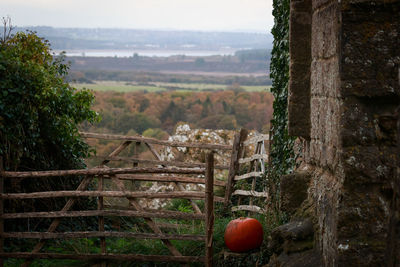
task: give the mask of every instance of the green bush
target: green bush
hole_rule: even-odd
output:
[[[78,133],[78,125],[84,121],[93,122],[97,120],[97,113],[90,109],[95,98],[90,91],[86,90],[79,91],[69,85],[64,79],[69,67],[63,63],[63,56],[53,57],[48,41],[42,39],[32,32],[19,32],[13,36],[5,36],[0,42],[0,154],[3,158],[5,169],[11,171],[73,169],[85,167],[83,159],[91,154],[91,150]],[[8,178],[5,184],[5,192],[21,192],[67,190],[75,190],[81,179],[78,177],[59,178],[14,180],[11,184]],[[60,209],[66,202],[60,199],[51,201],[45,199],[5,202],[5,212],[53,210]],[[35,230],[48,228],[49,220],[40,220],[22,221],[6,220],[6,230],[16,229],[29,229],[29,225],[35,225]],[[72,223],[77,226],[82,222],[77,221]],[[91,206],[90,202],[86,202],[85,206]]]
[[[72,168],[78,168],[83,167],[83,158],[89,155],[89,146],[79,137],[77,125],[84,121],[94,122],[98,115],[90,109],[95,97],[87,90],[78,91],[65,82],[64,78],[68,70],[68,66],[62,63],[64,56],[52,57],[49,43],[31,32],[25,33],[19,31],[16,35],[4,40],[0,44],[0,140],[0,154],[4,157],[5,169],[10,170],[30,170]]]

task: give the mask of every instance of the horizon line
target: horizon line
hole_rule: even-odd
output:
[[[114,27],[78,27],[64,26],[60,27],[60,26],[38,25],[28,25],[20,26],[14,25],[14,28],[23,28],[40,27],[44,27],[58,29],[106,29],[113,30],[111,29],[123,30],[127,30],[150,31],[166,31],[189,32],[215,32],[224,33],[222,32],[231,33],[248,33],[267,34],[271,34],[270,30],[266,29],[265,30],[247,29],[211,29],[213,30],[207,29],[208,30],[200,29],[188,29],[166,28],[136,28]]]

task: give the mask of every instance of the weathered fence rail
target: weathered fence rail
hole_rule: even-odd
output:
[[[214,201],[224,201],[223,198],[214,197],[214,157],[212,152],[207,155],[205,168],[138,168],[97,168],[82,170],[43,171],[25,172],[12,172],[0,170],[0,259],[16,258],[28,260],[20,266],[27,266],[35,259],[61,259],[94,260],[139,261],[157,261],[186,263],[193,262],[204,262],[206,266],[212,266],[212,240],[214,216]],[[77,176],[83,179],[75,191],[57,191],[18,193],[12,193],[4,192],[2,185],[5,179],[13,179],[26,178],[37,179],[40,183],[40,177],[60,177]],[[171,179],[167,176],[159,176],[155,179],[175,180],[181,182],[197,182],[205,184],[205,192],[162,192],[158,193],[142,192],[130,192],[124,187],[123,179],[150,178],[150,174],[175,175]],[[115,254],[107,253],[107,238],[159,239],[166,245],[172,255]],[[204,213],[197,209],[195,214],[175,211],[143,210],[137,202],[138,198],[168,198],[201,199],[205,201]],[[57,198],[60,197],[69,197],[62,209],[57,211],[8,213],[4,213],[3,206],[3,201],[7,199],[15,199]],[[79,238],[100,238],[100,253],[95,254],[77,253],[72,254],[50,253],[41,252],[47,240],[56,239],[76,239]],[[162,232],[154,218],[162,218],[192,220],[201,220],[205,222],[204,234],[168,234]],[[105,217],[139,217],[144,218],[152,233],[109,231],[105,231]],[[30,219],[33,218],[54,218],[46,232],[27,231],[9,232],[4,232],[4,220],[17,219]],[[58,232],[57,229],[63,218],[98,217],[98,231],[70,231]],[[205,242],[205,256],[183,256],[173,245],[169,240],[192,240]],[[18,251],[12,252],[3,252],[4,239],[38,239],[39,241],[31,252]],[[77,199],[83,197],[97,198],[97,210],[71,210]],[[111,198],[127,198],[130,204],[129,209],[110,209],[104,203],[104,197]],[[120,191],[104,191],[103,180],[111,180]],[[206,178],[180,177],[176,175],[203,175]],[[97,182],[97,190],[88,190],[89,185],[93,182]]]
[[[101,134],[92,133],[80,132],[81,136],[87,138],[105,139],[110,140],[121,140],[135,142],[141,142],[149,144],[155,144],[173,147],[179,147],[198,148],[214,150],[231,150],[233,146],[220,144],[196,143],[189,143],[172,141],[168,141],[160,140],[153,138],[149,138],[138,136],[125,136],[121,135]]]

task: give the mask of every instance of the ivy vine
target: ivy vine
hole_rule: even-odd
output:
[[[271,91],[275,97],[273,107],[274,111],[271,123],[271,145],[270,152],[271,160],[270,169],[268,177],[269,183],[271,190],[272,201],[276,208],[279,206],[279,191],[280,177],[291,172],[295,165],[295,156],[293,147],[295,138],[288,135],[288,109],[287,104],[289,76],[289,24],[290,0],[273,0],[273,14],[275,22],[272,31],[274,38],[270,69],[270,76],[272,80],[272,87]]]

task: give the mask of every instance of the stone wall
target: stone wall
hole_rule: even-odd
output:
[[[303,139],[303,161],[302,169],[307,168],[311,174],[306,204],[312,206],[312,216],[315,216],[315,247],[320,253],[325,266],[400,266],[400,200],[400,170],[400,129],[399,113],[400,107],[400,0],[291,0],[290,49],[291,57],[289,97],[289,121],[290,133]],[[310,40],[308,47],[305,40]]]

